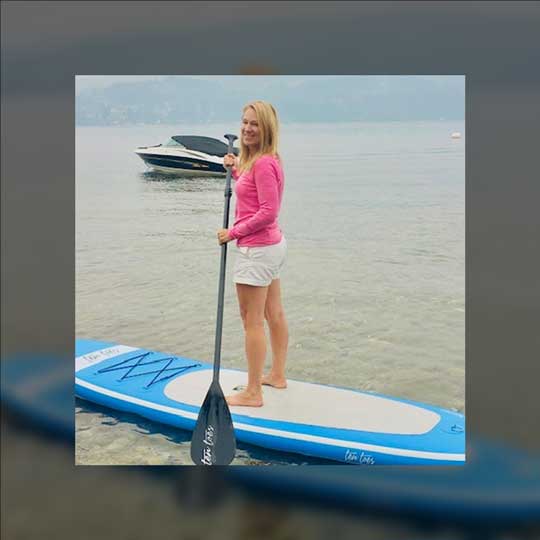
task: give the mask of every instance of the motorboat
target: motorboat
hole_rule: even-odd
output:
[[[218,139],[204,136],[184,135],[174,135],[166,143],[153,146],[138,147],[135,151],[148,167],[161,172],[183,174],[190,176],[223,176],[227,173],[223,165],[223,157],[228,153],[228,147],[226,143]],[[234,153],[238,156],[238,148],[234,148]]]

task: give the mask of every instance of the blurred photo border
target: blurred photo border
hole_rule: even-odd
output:
[[[62,357],[62,369],[72,378],[74,350],[75,238],[75,75],[208,75],[233,74],[466,75],[466,418],[468,435],[483,436],[540,455],[539,333],[540,283],[538,148],[538,101],[540,77],[538,61],[539,8],[535,2],[285,2],[250,4],[243,2],[14,2],[2,2],[2,112],[1,116],[2,234],[2,361],[21,355]],[[61,481],[41,485],[38,477],[12,475],[2,482],[4,515],[10,515],[10,495],[21,482],[33,482],[26,488],[53,498],[68,489]],[[104,474],[78,471],[68,459],[62,467],[72,486],[90,482],[96,494],[106,490],[111,481]],[[35,443],[35,455],[29,452],[27,465],[48,469],[40,443]],[[10,446],[2,451],[2,469],[16,470]],[[61,538],[57,520],[43,523],[40,529]],[[12,521],[5,528],[25,527]],[[74,400],[65,404],[73,412]]]

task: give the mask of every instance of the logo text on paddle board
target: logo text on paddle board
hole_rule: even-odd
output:
[[[203,441],[204,446],[203,451],[203,455],[201,461],[202,465],[213,465],[214,461],[213,454],[213,448],[215,441],[215,430],[212,425],[208,425],[205,431],[205,435]]]
[[[121,345],[114,346],[99,350],[75,358],[76,367],[76,371],[80,370],[105,360],[111,358],[133,351],[139,350],[138,348]]]
[[[359,453],[353,450],[347,449],[345,453],[345,461],[347,462],[363,464],[370,465],[375,465],[375,458],[369,454],[363,452]]]

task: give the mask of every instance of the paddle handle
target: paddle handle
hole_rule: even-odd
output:
[[[224,296],[225,286],[227,250],[227,243],[221,244],[221,256],[219,280],[218,301],[216,331],[214,357],[214,364],[213,381],[219,381],[219,375],[221,356],[222,331],[223,327]],[[232,194],[231,183],[232,171],[232,167],[227,168],[226,182],[224,194],[225,200],[223,220],[223,228],[227,230],[229,223],[230,202]],[[228,153],[233,153],[233,145],[238,136],[231,134],[227,134],[223,136],[228,140]]]

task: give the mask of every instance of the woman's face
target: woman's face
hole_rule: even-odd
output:
[[[260,132],[256,112],[249,106],[244,113],[242,118],[241,131],[242,142],[251,149],[256,150],[260,144]]]

